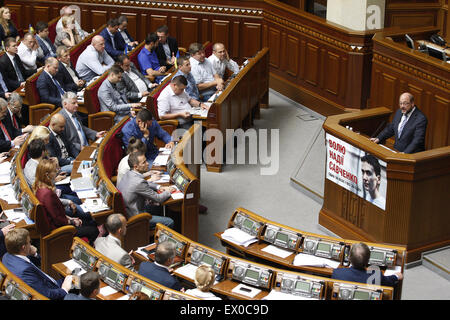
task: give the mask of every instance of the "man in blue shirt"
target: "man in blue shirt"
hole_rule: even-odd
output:
[[[188,84],[187,85],[185,89],[185,91],[189,96],[191,98],[199,101],[200,99],[199,91],[197,85],[193,76],[191,72],[191,66],[189,58],[182,56],[177,59],[178,69],[176,73],[173,78],[178,77],[176,76],[183,75],[186,79]]]
[[[123,135],[122,140],[126,150],[129,140],[133,136],[143,141],[147,148],[146,157],[150,165],[158,155],[159,150],[154,143],[155,137],[161,140],[166,144],[165,148],[173,149],[174,143],[172,138],[165,130],[161,128],[156,120],[153,120],[151,113],[148,109],[142,109],[137,113],[136,118],[133,118],[124,125],[121,131]]]
[[[166,66],[160,66],[157,54],[156,53],[156,47],[157,49],[159,39],[156,33],[152,33],[147,36],[145,40],[145,44],[138,55],[138,61],[141,72],[146,76],[153,82],[160,83],[163,78],[164,78],[166,70]]]

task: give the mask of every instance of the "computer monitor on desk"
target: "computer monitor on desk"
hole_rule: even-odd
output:
[[[445,53],[445,50],[441,50],[431,46],[427,46],[428,50],[428,54],[432,57],[436,58],[445,62],[446,60],[447,62],[447,57]]]
[[[407,34],[405,34],[406,43],[409,48],[411,49],[415,49],[414,44],[414,42],[411,37]]]

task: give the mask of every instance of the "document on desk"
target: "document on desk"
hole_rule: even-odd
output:
[[[296,266],[304,266],[319,267],[323,267],[336,268],[339,266],[340,262],[325,258],[307,254],[300,253],[299,252],[294,259],[293,265]]]
[[[0,163],[0,175],[10,174],[11,164],[10,162],[4,162]]]
[[[320,300],[318,299],[312,298],[289,294],[274,290],[271,290],[271,291],[268,295],[261,299],[262,300]]]
[[[190,279],[195,279],[195,273],[198,267],[190,263],[176,269],[174,272],[174,273],[179,274]]]
[[[293,254],[293,252],[279,248],[273,245],[269,245],[264,248],[260,250],[271,254],[282,258],[284,259]]]
[[[9,172],[8,174],[0,174],[0,184],[7,184],[11,183],[10,176]]]
[[[79,268],[82,270],[76,275],[80,276],[86,272],[78,262],[73,259],[72,259],[63,263],[71,272],[77,268]]]
[[[401,271],[401,266],[396,266],[393,268],[389,268],[385,270],[384,275],[386,276],[390,276],[396,273],[400,273]]]
[[[157,156],[153,163],[153,166],[166,166],[169,158],[169,155],[163,154],[161,154]]]
[[[118,292],[117,290],[109,286],[104,286],[106,287],[100,288],[100,294],[104,296],[106,296],[114,294]]]
[[[208,114],[209,109],[203,109],[199,107],[195,107],[197,108],[192,108],[189,110],[191,115],[200,116],[198,117],[206,118]]]
[[[16,199],[14,191],[12,184],[8,184],[6,185],[0,186],[0,198],[7,202],[9,204],[19,204],[19,201]]]
[[[4,210],[3,212],[6,216],[8,220],[9,221],[15,223],[16,223],[22,220],[26,220],[27,219],[26,215],[24,211],[17,211],[13,209],[9,209],[11,210]],[[20,209],[19,207],[18,209]]]
[[[98,196],[98,194],[96,190],[95,189],[91,189],[91,190],[78,191],[76,192],[78,197],[81,199],[92,198],[97,198]]]
[[[93,213],[104,211],[110,209],[108,205],[103,202],[102,199],[98,198],[87,198],[83,204],[80,206],[84,209],[82,210]]]
[[[137,250],[134,250],[134,252],[139,254],[146,258],[148,258],[148,253],[142,250],[145,249],[150,246],[154,245],[154,243],[151,244],[145,246],[139,247],[138,246]]]
[[[54,183],[56,184],[54,185],[58,185],[69,184],[71,180],[71,177],[69,176],[64,179],[60,181]]]
[[[250,297],[250,298],[254,298],[255,296],[261,292],[261,290],[256,288],[252,287],[242,284],[238,284],[237,286],[232,289],[232,292]]]
[[[170,175],[168,174],[164,174],[162,175],[161,175],[159,180],[152,182],[155,183],[160,184],[165,183],[169,183],[170,181]]]
[[[100,144],[104,138],[105,137],[102,137],[98,138],[95,142],[96,144]]]
[[[256,237],[253,236],[248,234],[237,228],[230,228],[226,230],[225,230],[223,234],[222,233],[222,238],[226,240],[241,246],[248,247],[249,245],[258,241]]]
[[[80,177],[82,178],[78,178],[71,180],[71,189],[76,192],[81,191],[91,190],[94,189],[94,186],[91,178],[89,177]]]

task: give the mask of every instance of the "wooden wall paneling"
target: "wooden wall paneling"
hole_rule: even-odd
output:
[[[10,12],[15,14],[17,20],[16,24],[17,23],[16,27],[19,29],[20,28],[28,28],[28,24],[25,23],[31,19],[27,19],[27,12],[26,7],[30,7],[20,4],[7,4],[7,5],[10,10]]]
[[[194,42],[198,42],[198,39],[200,39],[199,34],[200,24],[199,19],[195,18],[183,17],[181,17],[180,25],[180,38],[179,42],[180,42],[182,47],[190,48],[189,47],[189,45]],[[200,42],[203,43],[204,41]]]
[[[270,66],[274,68],[279,69],[281,68],[281,34],[280,30],[273,28],[269,27],[268,34],[268,44],[271,49],[270,52],[270,58],[269,62]]]
[[[288,35],[287,40],[287,50],[286,59],[285,59],[287,63],[287,73],[297,79],[299,68],[300,55],[299,40],[298,38],[291,35]]]
[[[390,75],[382,71],[380,75],[379,92],[380,92],[379,99],[379,106],[385,106],[392,109],[394,111],[397,109],[393,107],[398,105],[398,97],[396,96],[397,78]]]
[[[149,18],[148,20],[148,15],[144,13],[143,13],[138,16],[138,24],[139,28],[137,31],[137,37],[138,41],[144,41],[147,35],[148,31],[148,24]]]
[[[319,57],[319,47],[311,43],[307,43],[306,45],[305,62],[306,63],[305,68],[305,78],[306,82],[315,87],[319,86],[318,85],[318,72],[320,60]]]
[[[230,47],[231,29],[230,25],[230,21],[221,20],[217,20],[213,19],[211,22],[211,40],[209,40],[213,43],[223,43],[226,49]]]
[[[80,7],[80,14],[81,26],[83,30],[90,33],[92,32],[94,28],[92,24],[91,15],[91,10],[89,10],[89,8],[84,7]]]
[[[432,104],[434,111],[432,114],[435,115],[433,121],[428,123],[427,131],[429,131],[432,136],[432,146],[444,146],[450,144],[450,100],[436,95],[433,98]],[[447,135],[443,134],[443,133],[447,132]]]
[[[230,48],[227,48],[230,57],[236,58],[240,58],[244,57],[240,54],[240,47],[239,45],[241,36],[240,33],[240,21],[233,21],[232,27]]]
[[[122,12],[116,17],[119,17],[120,15],[124,15],[126,16],[128,21],[127,28],[127,29],[130,34],[135,40],[141,42],[138,40],[144,39],[139,37],[138,36],[138,16],[136,13]]]
[[[210,20],[207,18],[203,18],[201,21],[201,27],[199,31],[198,29],[198,34],[193,34],[191,38],[190,43],[194,42],[198,42],[198,39],[201,39],[200,43],[204,43],[207,41],[211,41],[212,35],[211,36]]]
[[[108,19],[108,11],[91,10],[90,12],[90,16],[92,23],[92,28],[96,30],[101,26],[107,23]]]
[[[288,53],[289,55],[287,48],[287,39],[286,32],[283,30],[281,33],[281,40],[280,59],[280,71],[287,72],[285,71],[289,68],[288,65]]]
[[[324,87],[325,77],[324,72],[327,72],[327,77],[328,75],[328,69],[327,71],[325,67],[326,61],[326,55],[327,49],[323,47],[320,47],[319,54],[319,60],[320,62],[318,66],[319,85],[321,90],[323,90],[326,88]]]
[[[434,10],[430,12],[409,13],[405,12],[392,13],[390,17],[390,21],[389,26],[391,27],[398,26],[404,28],[408,28],[428,26],[436,26],[438,18],[437,17],[437,12],[438,11]]]
[[[325,70],[324,89],[331,94],[336,96],[336,98],[339,98],[339,90],[340,76],[341,68],[340,70],[341,60],[338,54],[328,51],[324,52],[325,60]]]
[[[304,80],[305,76],[306,62],[306,42],[303,38],[303,40],[300,40],[300,67],[299,78],[300,80]],[[272,55],[272,50],[271,53]]]
[[[339,89],[338,94],[339,92],[339,97],[342,101],[346,98],[345,97],[347,90],[347,79],[348,75],[347,71],[348,67],[348,60],[345,56],[341,56],[343,57],[340,57],[341,62],[340,63],[341,69],[340,67],[339,77],[338,82],[339,80]]]
[[[243,28],[242,32],[243,36],[241,42],[242,50],[241,54],[246,57],[250,57],[254,55],[258,51],[261,49],[261,45],[262,27],[260,23],[255,23],[243,22]]]
[[[178,39],[177,37],[178,23],[178,18],[180,18],[176,15],[171,15],[168,22],[169,23],[168,25],[169,31],[169,35]]]
[[[145,31],[148,33],[156,32],[156,29],[161,26],[164,25],[168,25],[168,16],[166,15],[157,15],[151,14],[150,17],[150,25],[149,25],[147,30]]]
[[[33,26],[39,21],[43,21],[47,22],[53,19],[54,18],[51,14],[51,8],[47,6],[34,6],[33,9],[33,16],[31,22]]]

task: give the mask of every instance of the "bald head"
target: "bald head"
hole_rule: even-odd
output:
[[[225,48],[224,44],[220,43],[215,43],[213,46],[213,54],[220,60],[228,59],[227,54],[227,52]]]
[[[53,115],[50,121],[50,127],[55,133],[59,134],[64,130],[66,121],[63,115],[59,113]]]
[[[104,38],[100,35],[97,35],[93,37],[91,43],[94,48],[100,53],[102,53],[104,50],[105,46],[105,42]]]
[[[45,70],[46,71],[53,76],[55,76],[58,71],[59,63],[59,62],[56,58],[52,57],[50,57],[46,59],[44,68]]]

